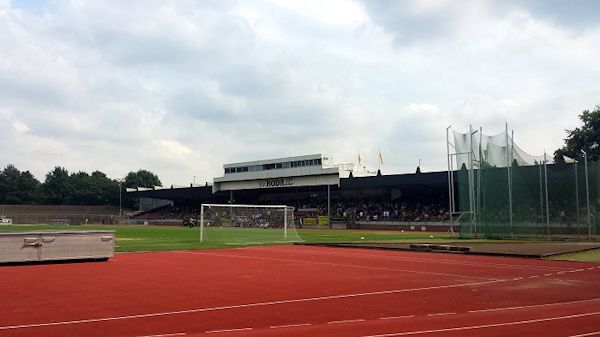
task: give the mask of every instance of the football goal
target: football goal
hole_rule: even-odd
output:
[[[286,205],[249,205],[227,204],[202,204],[200,214],[200,241],[208,243],[236,245],[264,244],[294,242],[301,241],[294,224],[294,208]]]

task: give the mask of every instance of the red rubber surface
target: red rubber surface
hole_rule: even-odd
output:
[[[600,265],[582,263],[442,254],[296,246],[279,246],[223,250],[152,253],[118,254],[108,262],[0,267],[0,336],[82,336],[89,337],[122,336],[338,336],[343,337],[386,336],[591,336],[600,335]]]

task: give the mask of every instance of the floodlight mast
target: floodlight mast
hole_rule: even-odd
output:
[[[590,211],[589,190],[588,173],[587,156],[587,152],[582,149],[581,150],[581,151],[584,155],[585,180],[586,184],[586,193],[587,213],[588,233],[588,238],[591,238],[591,215]]]

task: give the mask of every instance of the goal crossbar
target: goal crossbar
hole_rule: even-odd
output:
[[[284,240],[286,240],[288,236],[287,229],[288,231],[288,211],[291,211],[293,215],[294,206],[284,205],[263,205],[241,204],[201,204],[200,215],[200,242],[204,242],[204,213],[205,207],[208,208],[216,207],[223,208],[230,208],[267,209],[282,210],[284,215],[283,216],[283,230]]]

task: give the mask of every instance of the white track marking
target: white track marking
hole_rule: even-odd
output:
[[[371,296],[406,293],[420,291],[457,288],[504,282],[504,280],[493,280],[491,281],[486,281],[467,283],[436,286],[413,288],[376,291],[359,293],[335,295],[313,297],[285,300],[281,300],[234,305],[211,307],[190,309],[174,311],[139,314],[110,317],[99,318],[41,323],[4,326],[0,326],[0,331],[5,330],[64,325],[123,320],[184,314],[218,311],[242,308],[249,308],[294,303],[313,302],[337,299],[342,299]]]
[[[384,317],[378,318],[381,320],[387,320],[396,319],[411,318],[416,316],[414,315],[407,315],[403,316],[394,316]]]
[[[591,336],[600,335],[600,331],[595,331],[597,332],[592,332],[583,334],[568,336],[571,337],[584,337]]]
[[[490,312],[497,311],[512,310],[532,308],[551,306],[567,305],[591,302],[600,300],[600,298],[593,298],[595,299],[580,300],[576,301],[564,302],[559,302],[540,304],[521,306],[508,307],[494,308],[475,310],[468,311],[469,313]]]
[[[356,268],[375,270],[393,271],[427,275],[446,276],[482,280],[486,280],[503,281],[503,279],[484,277],[476,277],[457,274],[444,273],[420,271],[382,267],[373,267],[360,265],[344,264],[314,261],[303,260],[285,259],[265,257],[250,256],[246,256],[231,254],[196,252],[194,252],[189,254],[200,255],[213,256],[235,258],[243,258],[250,259],[267,260],[285,262],[289,262],[311,264]]]
[[[481,329],[497,327],[517,325],[528,324],[551,321],[560,320],[583,317],[591,316],[600,315],[600,312],[593,312],[589,313],[575,314],[571,315],[545,318],[517,321],[490,324],[466,326],[457,327],[415,331],[402,332],[392,333],[373,335],[366,335],[361,337],[381,337],[402,336],[424,334],[443,332],[455,331],[459,331]]]
[[[445,313],[437,313],[427,314],[427,316],[432,317],[439,316],[452,315],[457,313],[453,312],[447,312]]]
[[[297,327],[306,326],[310,326],[313,324],[309,323],[301,323],[299,324],[292,324],[284,325],[270,326],[271,329],[286,328]]]
[[[557,271],[560,270],[570,270],[573,268],[555,267],[549,267],[526,265],[509,264],[499,263],[470,262],[464,261],[444,260],[395,256],[385,256],[370,254],[362,254],[358,257],[364,258],[365,257],[378,259],[407,261],[420,262],[431,262],[437,264],[446,264],[485,267],[495,268],[499,268],[537,270]],[[302,254],[310,254],[329,255],[336,256],[334,255],[357,257],[357,254],[319,250],[302,251],[294,250],[285,250],[288,252]],[[280,247],[261,247],[261,250],[281,250]]]
[[[362,322],[366,320],[364,319],[352,319],[348,320],[344,320],[332,321],[327,322],[327,324],[340,324],[345,323]]]
[[[253,330],[253,328],[248,327],[246,328],[240,328],[230,329],[216,330],[206,331],[203,333],[208,334],[216,333],[231,332],[246,331]]]
[[[137,336],[140,337],[163,337],[180,336],[184,336],[187,334],[185,333],[171,333],[167,334],[163,334],[153,335]]]

